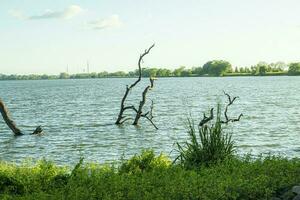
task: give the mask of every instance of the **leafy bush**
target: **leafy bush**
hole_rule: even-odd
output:
[[[138,173],[146,171],[150,171],[154,169],[161,169],[169,167],[171,163],[170,159],[165,156],[166,155],[160,154],[160,155],[156,157],[154,151],[152,150],[143,150],[141,154],[133,156],[132,158],[122,163],[119,169],[120,173]]]
[[[128,200],[136,199],[140,200],[155,199],[178,200],[203,199],[208,200],[213,199],[232,200],[237,199],[260,200],[270,199],[274,196],[280,196],[282,192],[300,183],[300,159],[289,159],[271,156],[256,158],[240,158],[234,157],[215,164],[208,167],[202,165],[201,170],[189,170],[177,165],[169,165],[169,160],[167,167],[163,163],[164,159],[160,160],[157,166],[153,160],[158,159],[159,156],[153,156],[148,152],[128,160],[135,160],[138,158],[151,158],[147,165],[156,167],[148,167],[143,171],[139,168],[141,163],[127,166],[136,166],[129,169],[134,169],[134,174],[131,170],[127,173],[117,170],[112,166],[92,164],[79,165],[71,176],[72,168],[60,167],[53,164],[50,168],[49,163],[41,162],[35,165],[25,165],[19,166],[11,164],[0,163],[0,199],[63,199],[70,200],[83,199]],[[44,186],[45,183],[50,183],[49,187]]]
[[[5,193],[20,194],[24,193],[24,186],[18,180],[11,176],[7,174],[1,173],[0,174],[0,193]]]
[[[207,125],[202,126],[198,126],[198,136],[196,135],[196,131],[194,121],[190,118],[187,119],[188,125],[188,133],[191,141],[184,142],[184,146],[177,143],[179,155],[175,160],[176,161],[178,160],[183,166],[189,169],[196,168],[202,165],[208,165],[216,163],[224,160],[229,157],[233,156],[234,150],[234,143],[230,134],[224,131],[222,127],[220,113],[220,105],[218,105],[216,121],[210,127]]]
[[[300,63],[290,63],[289,65],[288,74],[291,75],[300,75]]]

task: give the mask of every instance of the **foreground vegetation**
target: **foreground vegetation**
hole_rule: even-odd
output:
[[[253,159],[249,156],[242,158],[234,157],[210,166],[204,166],[192,169],[187,169],[178,164],[172,165],[170,159],[163,155],[155,156],[152,151],[145,151],[140,155],[135,156],[128,161],[124,161],[117,167],[110,165],[84,164],[80,161],[73,169],[57,166],[51,162],[41,161],[34,166],[26,164],[17,166],[12,164],[0,163],[0,199],[111,199],[115,200],[120,199],[168,199],[172,200],[193,199],[269,199],[274,196],[280,196],[288,188],[300,182],[300,159],[294,159],[290,160],[283,158],[270,156]]]
[[[198,124],[189,116],[187,120],[187,132],[189,136],[189,140],[183,143],[177,143],[177,157],[173,160],[163,154],[157,155],[151,150],[145,150],[127,160],[122,160],[113,164],[104,164],[84,163],[82,158],[74,167],[66,166],[59,166],[46,160],[42,160],[34,164],[15,164],[0,162],[0,199],[78,199],[134,200],[149,199],[190,200],[197,199],[212,200],[219,199],[226,200],[243,199],[247,200],[268,199],[279,197],[286,200],[298,198],[290,189],[300,183],[300,158],[289,159],[277,156],[264,156],[254,157],[250,155],[242,156],[237,156],[235,144],[231,134],[230,129],[226,128],[229,123],[239,122],[243,114],[235,117],[229,116],[228,110],[232,107],[238,97],[232,97],[224,91],[228,99],[222,112],[222,105],[218,103],[215,111],[211,107],[209,116],[204,115]]]
[[[147,199],[151,200],[156,199],[183,200],[200,199],[209,200],[222,199],[226,200],[241,199],[270,199],[275,196],[284,199],[293,199],[295,194],[288,192],[291,187],[300,183],[300,159],[289,159],[282,157],[268,155],[268,156],[253,157],[249,155],[240,157],[235,154],[235,145],[230,133],[225,130],[223,126],[230,122],[240,121],[239,118],[231,118],[225,114],[225,119],[221,119],[220,105],[218,105],[215,121],[213,115],[213,108],[209,117],[204,116],[197,126],[191,118],[188,119],[187,129],[190,139],[182,144],[177,143],[178,157],[173,161],[163,154],[157,155],[151,150],[145,150],[140,154],[113,164],[102,164],[84,163],[82,158],[75,167],[65,166],[58,166],[51,162],[42,160],[35,164],[23,164],[19,165],[0,162],[0,199],[77,199],[135,200]],[[232,98],[228,95],[229,102],[225,108],[225,113],[237,97]]]
[[[202,66],[199,67],[187,68],[183,66],[178,68],[174,70],[163,68],[142,68],[142,77],[186,77],[209,76],[270,76],[293,75],[300,75],[300,63],[294,63],[286,64],[282,62],[272,63],[269,64],[264,62],[259,63],[250,67],[233,67],[229,62],[221,60],[214,60],[208,62]],[[57,75],[13,75],[15,74],[9,75],[0,74],[0,80],[37,80],[60,79],[75,79],[98,78],[131,77],[138,77],[138,70],[134,71],[131,71],[127,73],[123,71],[112,72],[110,73],[105,71],[97,73],[96,72],[90,73],[69,74],[64,72]]]

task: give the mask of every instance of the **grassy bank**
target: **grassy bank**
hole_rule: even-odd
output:
[[[66,167],[60,167],[50,162],[45,161],[41,161],[34,165],[15,165],[2,162],[0,165],[0,199],[115,199],[181,199],[269,199],[274,196],[277,196],[283,193],[285,189],[300,183],[300,159],[295,159],[289,160],[284,158],[268,156],[270,157],[252,159],[249,157],[239,158],[235,157],[211,166],[205,166],[189,170],[176,163],[172,165],[170,160],[164,156],[154,156],[152,151],[145,151],[142,155],[136,156],[127,161],[123,161],[119,166],[91,164],[79,162],[73,169]]]

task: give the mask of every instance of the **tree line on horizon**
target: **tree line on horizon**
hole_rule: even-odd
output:
[[[300,75],[300,62],[298,62],[287,64],[283,62],[278,62],[269,64],[265,62],[260,62],[257,64],[250,67],[233,67],[228,61],[222,60],[212,60],[199,67],[186,68],[185,66],[182,66],[173,70],[165,68],[158,68],[154,67],[150,68],[142,68],[142,77],[190,77],[209,76],[213,76],[217,77],[222,76],[254,76],[277,75]],[[139,73],[137,69],[133,71],[125,72],[124,71],[108,72],[105,71],[97,73],[96,72],[88,73],[69,74],[65,72],[63,72],[58,75],[33,75],[35,74],[27,75],[20,75],[12,74],[10,75],[0,74],[0,80],[38,80],[61,79],[75,79],[96,78],[129,77],[137,77]]]

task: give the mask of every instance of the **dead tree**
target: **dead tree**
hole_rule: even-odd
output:
[[[221,120],[220,123],[223,124],[228,124],[230,122],[236,122],[240,120],[243,115],[242,113],[236,118],[229,118],[227,113],[228,111],[229,106],[231,106],[238,97],[235,97],[231,98],[231,96],[227,93],[224,91],[223,91],[224,93],[227,97],[229,102],[228,103],[225,107],[224,114],[225,120]],[[211,108],[210,112],[210,116],[208,118],[205,114],[204,112],[203,117],[204,118],[200,121],[199,126],[201,127],[205,125],[210,121],[214,119],[214,108]]]
[[[238,97],[234,97],[233,100],[230,95],[224,91],[223,91],[226,96],[228,97],[228,101],[229,101],[227,105],[226,106],[224,111],[225,121],[221,121],[221,123],[228,124],[230,122],[235,122],[240,120],[243,115],[242,113],[236,118],[229,118],[227,113],[228,111],[229,106],[231,106]]]
[[[152,112],[153,110],[153,100],[150,109],[150,111],[149,111],[144,114],[143,113],[143,108],[146,102],[146,96],[149,90],[151,90],[154,86],[154,78],[150,78],[150,85],[145,88],[142,94],[142,100],[140,102],[138,110],[134,110],[136,111],[136,115],[135,119],[133,123],[133,125],[138,125],[138,123],[141,117],[143,117],[150,121],[153,126],[157,129],[158,129],[156,125],[154,124],[152,120],[153,118]]]
[[[11,129],[15,136],[18,136],[23,135],[23,134],[20,129],[16,126],[16,124],[12,119],[7,108],[1,99],[0,100],[0,111],[5,122],[10,129]],[[33,132],[32,134],[41,134],[43,131],[41,127],[42,126],[38,126]]]
[[[126,110],[131,110],[135,112],[136,116],[133,123],[133,125],[138,125],[139,120],[142,116],[143,117],[149,120],[153,126],[157,129],[155,125],[152,120],[153,118],[152,112],[153,108],[153,104],[152,103],[151,109],[152,110],[148,112],[144,114],[143,114],[142,110],[146,102],[146,97],[147,93],[154,85],[154,78],[150,78],[150,85],[145,88],[142,94],[142,101],[140,101],[139,107],[137,110],[133,105],[127,106],[125,106],[125,102],[127,98],[129,93],[132,89],[134,87],[141,81],[142,75],[142,69],[141,64],[143,60],[144,56],[146,56],[154,46],[154,44],[147,49],[146,49],[144,53],[140,55],[138,62],[138,71],[139,75],[137,80],[132,84],[129,87],[127,84],[125,93],[121,101],[121,104],[119,114],[115,124],[119,125],[129,120],[133,120],[132,118],[123,115]],[[151,117],[150,115],[151,112]]]
[[[147,113],[140,115],[145,118],[157,129],[159,128],[154,124],[153,120],[154,116],[153,118],[153,113],[154,103],[152,99],[151,102],[150,111],[146,112]]]

